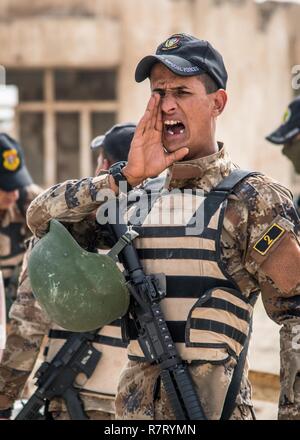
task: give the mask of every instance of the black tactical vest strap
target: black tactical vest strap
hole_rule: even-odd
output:
[[[126,348],[127,344],[122,341],[121,339],[113,337],[106,336],[98,334],[96,334],[93,339],[93,342],[105,345],[109,345],[109,346]],[[75,334],[75,332],[70,331],[66,330],[62,330],[50,329],[48,336],[49,339],[61,339],[66,340]],[[94,332],[90,332],[91,334]]]
[[[249,333],[246,341],[242,351],[240,354],[237,364],[235,368],[231,382],[227,392],[220,420],[229,420],[235,408],[236,404],[236,399],[238,394],[240,390],[241,383],[244,370],[244,366],[246,361],[252,329],[252,320],[251,320]]]
[[[219,191],[223,191],[229,193],[231,193],[234,188],[236,185],[247,177],[254,175],[259,175],[260,173],[247,170],[236,169],[232,171],[230,175],[224,178],[212,191],[212,192]]]
[[[239,183],[247,177],[254,175],[258,175],[260,173],[245,170],[235,169],[230,175],[226,177],[214,188],[210,191],[202,204],[201,204],[191,220],[188,226],[193,227],[194,223],[194,219],[200,212],[204,212],[204,229],[206,229],[212,217],[216,212],[221,205],[228,197],[233,191],[237,184]]]

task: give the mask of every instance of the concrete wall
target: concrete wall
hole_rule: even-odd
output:
[[[291,86],[291,66],[300,63],[300,32],[299,28],[300,6],[267,2],[262,5],[257,4],[252,0],[146,0],[66,0],[63,4],[57,0],[2,0],[0,4],[0,64],[10,66],[119,67],[118,95],[119,103],[118,120],[139,120],[149,96],[149,84],[135,84],[133,78],[135,66],[141,57],[154,51],[157,45],[173,32],[187,32],[211,41],[223,55],[229,72],[229,103],[219,122],[219,138],[225,141],[235,161],[244,167],[257,169],[265,172],[294,189],[299,185],[293,175],[290,164],[280,153],[280,147],[275,147],[264,141],[264,136],[280,122],[283,112],[293,93]]]

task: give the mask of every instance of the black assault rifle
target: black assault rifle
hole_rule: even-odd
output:
[[[31,420],[39,418],[39,411],[47,402],[56,397],[61,397],[65,402],[71,419],[80,420],[87,420],[88,418],[84,412],[82,403],[79,396],[80,389],[74,386],[76,377],[79,373],[83,373],[89,378],[93,373],[102,354],[93,347],[92,343],[99,330],[96,331],[83,333],[75,333],[69,337],[50,363],[44,362],[34,375],[37,379],[36,384],[38,388],[31,397],[14,420]]]
[[[127,273],[128,285],[132,298],[130,312],[134,320],[138,334],[138,340],[147,362],[159,364],[161,372],[161,377],[175,415],[177,420],[205,420],[206,418],[187,367],[180,357],[173,341],[165,320],[159,303],[166,293],[161,289],[153,276],[144,273],[135,248],[132,244],[132,240],[139,234],[120,222],[117,224],[109,224],[118,242],[115,246],[121,248],[120,259]]]

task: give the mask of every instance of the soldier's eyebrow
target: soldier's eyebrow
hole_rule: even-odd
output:
[[[174,91],[182,91],[186,90],[187,91],[189,90],[188,86],[184,85],[181,85],[179,86],[167,88],[155,87],[157,88],[152,89],[152,93],[157,92],[157,93],[166,92],[167,90]]]

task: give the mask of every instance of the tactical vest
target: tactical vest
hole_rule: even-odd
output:
[[[235,186],[250,173],[236,169],[232,174],[206,195],[201,190],[179,191],[173,195],[168,193],[157,198],[148,214],[141,225],[133,228],[140,234],[134,243],[146,274],[164,273],[166,277],[166,297],[160,302],[167,324],[180,355],[185,361],[207,361],[215,363],[222,363],[230,356],[238,358],[248,338],[253,307],[257,298],[257,291],[247,297],[228,274],[221,260],[220,244],[227,199]],[[145,360],[138,341],[132,339],[128,347],[128,357],[133,360]],[[194,227],[196,218],[200,219],[198,230]],[[245,269],[245,277],[250,277]],[[136,336],[131,333],[131,339]],[[163,225],[165,219],[167,224]]]
[[[226,272],[221,260],[220,251],[221,235],[227,198],[237,184],[250,173],[238,170],[234,172],[213,190],[205,195],[201,190],[179,191],[175,194],[165,193],[152,198],[149,193],[148,213],[139,226],[134,223],[134,228],[140,235],[134,242],[146,273],[151,274],[165,274],[167,296],[161,302],[163,312],[172,336],[183,359],[189,361],[207,361],[215,363],[222,363],[230,356],[238,358],[248,338],[253,307],[257,298],[257,291],[246,297]],[[103,354],[92,377],[88,380],[79,384],[82,388],[81,392],[111,398],[115,395],[120,373],[127,360],[126,343],[122,342],[121,335],[120,320],[101,329],[94,344]],[[71,332],[53,326],[49,334],[49,343],[46,354],[46,360],[50,362]],[[128,348],[128,357],[133,360],[144,360],[142,351],[136,339],[135,326],[133,321],[129,319],[128,333],[132,336]],[[203,219],[200,223],[201,232],[195,234],[193,218],[201,216],[203,212]],[[129,209],[128,215],[132,219],[132,212],[135,208],[134,203]],[[249,276],[245,269],[245,278]]]

